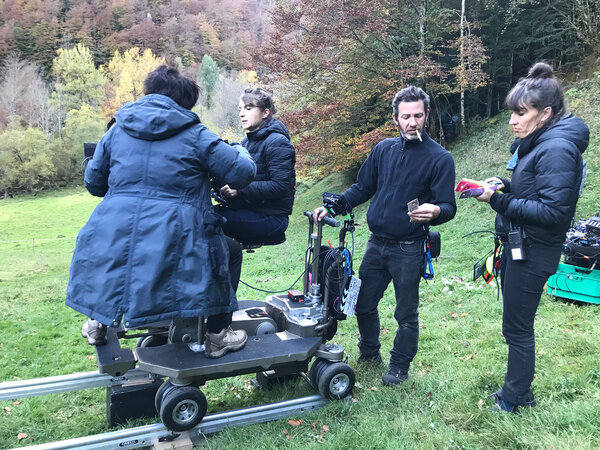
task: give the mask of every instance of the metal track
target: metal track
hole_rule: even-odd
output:
[[[198,426],[188,432],[192,441],[200,439],[205,435],[220,431],[228,427],[260,423],[287,417],[302,412],[313,411],[323,406],[328,402],[319,394],[275,403],[208,415],[203,420]],[[18,447],[33,450],[64,450],[68,449],[89,450],[111,450],[117,448],[129,449],[152,446],[156,443],[172,440],[175,436],[161,424],[155,424],[91,436],[26,447]]]
[[[136,368],[129,371],[123,376],[115,377],[97,372],[75,373],[75,374],[0,383],[0,401],[57,393],[80,390],[90,388],[111,386],[133,384],[155,378],[155,376]]]

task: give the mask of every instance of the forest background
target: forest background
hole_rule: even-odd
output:
[[[433,100],[429,131],[447,147],[481,118],[489,118],[501,111],[505,93],[533,62],[543,60],[552,63],[566,82],[598,76],[600,48],[600,7],[597,1],[583,0],[112,0],[0,0],[0,197],[64,186],[80,179],[83,141],[98,141],[105,129],[105,125],[122,104],[142,97],[142,82],[148,72],[166,61],[197,80],[204,93],[195,110],[208,127],[232,141],[242,137],[237,116],[238,98],[244,87],[260,85],[274,91],[280,116],[289,128],[297,150],[300,179],[319,178],[333,171],[357,168],[377,141],[395,134],[390,119],[390,103],[396,91],[410,82],[425,88]]]

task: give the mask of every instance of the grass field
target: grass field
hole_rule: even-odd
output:
[[[303,422],[290,424],[285,420],[227,430],[207,438],[206,449],[286,449],[317,448],[338,449],[487,448],[588,449],[600,448],[600,331],[600,308],[593,305],[576,306],[543,294],[536,322],[537,366],[533,388],[539,407],[523,411],[522,417],[489,413],[487,395],[502,386],[507,350],[500,332],[501,305],[494,285],[471,281],[473,263],[492,247],[491,235],[482,234],[461,238],[472,231],[493,229],[492,209],[473,200],[460,200],[457,218],[437,229],[442,232],[442,254],[435,266],[435,280],[421,284],[420,347],[407,382],[396,388],[381,387],[380,377],[385,369],[356,368],[357,326],[352,318],[341,323],[335,341],[344,346],[358,377],[353,402],[332,402],[319,411],[294,417]],[[95,352],[78,334],[85,317],[64,306],[68,270],[76,234],[98,202],[82,189],[73,189],[0,201],[0,382],[96,370]],[[99,388],[71,393],[0,402],[0,448],[18,447],[106,432],[105,391]],[[302,272],[307,226],[301,211],[318,206],[322,191],[340,192],[353,181],[349,175],[337,174],[310,186],[300,186],[286,242],[276,247],[265,247],[244,256],[242,280],[266,290],[286,289]],[[503,174],[510,139],[506,114],[493,121],[481,122],[465,140],[451,148],[457,164],[457,177],[483,178]],[[271,391],[252,390],[248,375],[235,378],[208,382],[204,390],[209,401],[209,413],[311,394],[312,390],[301,379]],[[600,121],[597,106],[592,101],[600,89],[594,83],[570,94],[571,104],[590,126],[593,141],[586,154],[589,179],[578,207],[577,218],[600,211]],[[394,296],[390,287],[381,304],[383,354],[390,350],[396,326],[393,315]],[[356,210],[355,263],[358,268],[368,234],[365,218],[366,205]],[[243,299],[263,299],[265,294],[241,285],[238,296]],[[131,426],[154,422],[135,421]],[[334,242],[334,230],[327,232]]]

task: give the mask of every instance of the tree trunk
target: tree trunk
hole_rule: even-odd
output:
[[[465,130],[465,115],[464,100],[465,96],[464,75],[465,71],[466,71],[464,59],[464,33],[465,11],[465,0],[462,0],[461,9],[460,32],[460,65],[461,69],[460,71],[461,75],[460,86],[460,108],[461,126],[461,130]]]

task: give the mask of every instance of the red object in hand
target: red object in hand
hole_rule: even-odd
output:
[[[471,179],[463,178],[457,185],[454,191],[462,193],[459,197],[460,199],[474,197],[481,195],[484,191],[484,185],[480,182]],[[490,189],[495,190],[497,189],[498,185],[489,185]]]

